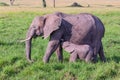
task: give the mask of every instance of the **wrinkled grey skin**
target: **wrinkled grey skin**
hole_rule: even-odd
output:
[[[75,62],[77,59],[78,58],[87,62],[92,62],[93,58],[94,58],[93,55],[93,50],[90,46],[86,44],[82,45],[78,45],[71,43],[67,41],[66,41],[62,43],[62,48],[66,51],[70,53],[70,57],[69,61],[71,62]]]
[[[45,40],[49,35],[50,37],[49,42],[44,56],[43,59],[44,63],[49,62],[50,57],[52,54],[52,53],[56,51],[59,60],[62,61],[63,56],[62,55],[62,49],[60,45],[60,40],[63,39],[72,43],[79,45],[83,44],[87,44],[91,46],[93,50],[94,54],[94,57],[97,61],[97,53],[99,53],[100,58],[103,62],[104,61],[106,60],[104,54],[103,48],[101,40],[104,35],[105,30],[104,27],[103,23],[100,20],[100,19],[93,15],[85,13],[78,14],[74,15],[70,15],[59,12],[55,13],[42,16],[35,17],[35,18],[32,22],[28,30],[26,37],[26,53],[28,61],[32,62],[31,57],[31,44],[32,38],[39,36],[43,36]]]

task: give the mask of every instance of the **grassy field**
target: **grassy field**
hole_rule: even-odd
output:
[[[99,7],[79,8],[61,7],[53,8],[49,8],[49,7],[45,9],[38,7],[29,7],[21,5],[21,6],[15,6],[11,7],[11,6],[4,7],[0,7],[0,80],[120,80],[120,9],[117,7]],[[42,60],[48,41],[49,40],[43,40],[40,38],[34,39],[32,43],[33,44],[32,51],[32,58],[36,61],[33,63],[28,63],[25,57],[25,43],[20,43],[19,40],[24,39],[28,28],[33,18],[38,15],[42,15],[54,12],[59,11],[71,14],[76,14],[82,12],[88,12],[93,14],[99,17],[103,22],[106,30],[105,35],[102,41],[103,41],[104,51],[105,49],[105,55],[107,59],[107,63],[103,63],[99,60],[97,64],[90,63],[86,63],[83,61],[78,60],[78,61],[74,63],[68,63],[69,55],[67,52],[64,52],[64,61],[65,62],[61,63],[58,62],[55,54],[53,54],[48,64],[44,64]],[[20,0],[22,5],[22,1],[28,1],[26,0]],[[33,4],[29,1],[29,5]],[[95,4],[99,4],[97,3],[92,3]],[[118,3],[115,5],[119,5]],[[19,4],[19,0],[18,0],[18,2]],[[3,0],[6,1],[8,0]]]

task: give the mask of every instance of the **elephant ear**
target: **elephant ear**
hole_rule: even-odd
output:
[[[49,36],[50,36],[51,33],[56,30],[60,28],[59,27],[61,24],[61,20],[62,22],[61,18],[55,15],[48,15],[46,18],[45,25],[43,31],[44,29],[44,39],[45,39]]]
[[[66,51],[70,53],[71,53],[75,50],[75,46],[73,45],[71,44],[73,43],[67,42],[63,42],[62,44],[62,48]]]

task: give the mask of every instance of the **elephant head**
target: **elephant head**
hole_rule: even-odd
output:
[[[57,17],[59,16],[53,15],[46,15],[44,16],[38,16],[34,18],[30,26],[26,35],[26,39],[23,41],[26,41],[26,56],[29,62],[31,62],[31,49],[32,43],[31,45],[32,38],[37,38],[35,37],[41,36],[45,38],[45,39],[54,31],[58,29],[59,29],[59,27],[61,24],[61,18]]]

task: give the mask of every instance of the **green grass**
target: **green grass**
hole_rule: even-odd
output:
[[[2,2],[0,2],[0,6],[9,6],[9,4]]]
[[[103,44],[107,61],[106,63],[102,63],[99,59],[98,63],[94,64],[90,63],[86,63],[83,61],[78,61],[74,63],[68,63],[69,55],[67,52],[64,52],[64,61],[65,62],[61,63],[58,62],[55,54],[53,54],[48,64],[44,64],[42,60],[48,41],[49,40],[43,40],[40,38],[34,39],[32,43],[33,44],[32,51],[32,58],[36,61],[33,63],[28,63],[25,57],[25,43],[20,43],[19,40],[24,39],[28,28],[33,18],[38,15],[43,15],[47,13],[35,12],[31,12],[26,11],[22,12],[14,12],[0,13],[0,80],[119,80],[120,78],[120,11],[112,11],[102,12],[92,11],[93,14],[97,16],[102,20],[105,25],[106,31],[105,36],[103,39]],[[74,12],[75,15],[79,12]],[[66,13],[70,13],[72,12],[68,12]]]

